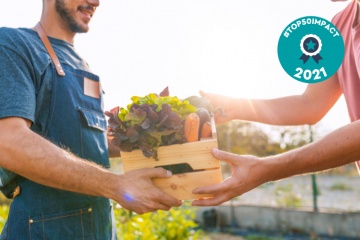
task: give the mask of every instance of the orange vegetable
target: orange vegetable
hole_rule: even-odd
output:
[[[201,138],[208,138],[212,136],[212,127],[210,122],[206,122],[203,126],[201,133]]]
[[[188,142],[193,142],[198,141],[199,132],[200,120],[200,119],[196,113],[191,113],[186,119],[184,128],[185,136]]]

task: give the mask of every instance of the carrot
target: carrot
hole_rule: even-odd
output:
[[[199,132],[200,120],[197,114],[195,113],[193,113],[189,115],[188,116],[186,119],[184,128],[185,136],[188,142],[193,142],[198,141]]]
[[[212,127],[210,122],[206,122],[203,126],[201,133],[201,138],[208,138],[212,136]]]

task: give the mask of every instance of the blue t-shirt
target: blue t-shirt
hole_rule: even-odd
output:
[[[0,28],[0,118],[11,117],[19,117],[31,120],[32,123],[31,130],[41,135],[44,133],[50,109],[52,94],[52,74],[51,59],[37,33],[33,30],[25,28],[14,29],[10,28]],[[73,45],[61,40],[49,37],[50,42],[59,60],[62,65],[68,65],[74,68],[90,72],[89,66],[79,55],[75,50]],[[14,190],[19,183],[21,177],[14,173],[4,168],[0,168],[0,189],[7,197],[11,197]]]

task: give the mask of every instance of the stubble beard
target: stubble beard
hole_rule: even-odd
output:
[[[84,33],[88,32],[89,28],[88,27],[84,27],[76,21],[73,15],[76,14],[75,12],[67,8],[66,7],[64,1],[65,0],[56,0],[55,6],[56,4],[56,10],[60,16],[67,26],[68,27],[69,27],[72,32],[77,33]]]

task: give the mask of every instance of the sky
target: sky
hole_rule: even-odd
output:
[[[256,1],[234,0],[185,0],[179,1],[155,0],[102,0],[98,9],[90,24],[91,29],[88,33],[78,35],[75,40],[75,49],[89,64],[93,72],[100,76],[105,93],[105,108],[109,110],[117,106],[125,106],[131,102],[130,98],[135,95],[144,96],[153,92],[158,93],[168,85],[172,96],[183,98],[198,94],[199,90],[235,97],[267,99],[300,94],[305,90],[306,84],[295,80],[288,76],[280,65],[277,54],[277,46],[280,35],[285,27],[295,19],[306,16],[317,16],[330,20],[351,1],[333,3],[329,0],[260,0]],[[39,21],[42,8],[42,0],[18,0],[14,1],[0,0],[0,27],[32,27]],[[325,134],[350,122],[343,95],[320,123],[322,133]]]

